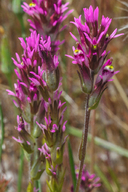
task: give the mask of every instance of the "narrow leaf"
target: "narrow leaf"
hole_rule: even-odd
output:
[[[110,192],[114,192],[108,179],[105,175],[100,169],[98,166],[95,166],[95,170],[97,174],[100,178],[103,183],[108,190]]]
[[[98,137],[95,137],[94,141],[96,145],[97,145],[108,150],[113,151],[119,154],[120,155],[128,158],[128,150],[114,144],[112,144],[112,143]],[[82,131],[76,128],[69,126],[68,126],[66,130],[67,130],[67,133],[73,135],[77,137],[82,138]],[[88,140],[90,143],[92,136],[91,138],[91,134],[88,134]]]
[[[75,169],[73,156],[71,147],[70,140],[68,140],[68,148],[69,160],[71,172],[73,182],[73,186],[75,190],[76,184],[76,178]]]

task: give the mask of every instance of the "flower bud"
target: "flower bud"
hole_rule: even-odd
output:
[[[32,134],[34,138],[39,138],[41,136],[42,132],[38,125],[36,123],[33,128],[33,130]]]
[[[117,71],[114,72],[114,67],[110,64],[112,64],[112,59],[108,59],[106,63],[102,66],[97,76],[95,83],[94,91],[91,94],[89,101],[89,109],[95,109],[98,105],[100,100],[103,93],[106,88],[106,86],[104,86],[108,83],[106,82],[112,81],[111,77],[117,73],[119,72]]]
[[[34,151],[35,144],[35,140],[34,139],[25,129],[25,123],[22,117],[23,116],[17,116],[18,127],[16,127],[17,130],[19,134],[20,138],[18,139],[17,140],[14,136],[13,139],[14,139],[21,144],[22,148],[28,153],[30,154],[31,153]]]
[[[59,83],[59,77],[60,79],[59,74],[59,69],[58,66],[55,70],[51,71],[48,71],[50,70],[45,71],[43,75],[44,79],[48,86],[51,91],[55,91],[58,87]]]
[[[31,175],[31,179],[33,180],[37,180],[40,179],[41,176],[45,169],[45,157],[42,153],[41,155],[37,160],[32,167],[30,175]]]
[[[87,94],[91,93],[92,89],[92,82],[90,74],[90,71],[88,67],[84,65],[83,66],[79,65],[78,65],[80,69],[80,72],[77,71],[80,79],[82,90],[84,93],[89,93]]]
[[[54,163],[54,164],[58,165],[62,164],[63,160],[63,156],[65,144],[67,137],[68,136],[66,136],[62,144],[61,142],[60,144],[58,143],[54,146],[53,147],[51,151],[51,157]]]

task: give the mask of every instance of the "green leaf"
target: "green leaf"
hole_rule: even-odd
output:
[[[4,74],[9,75],[7,74],[12,74],[14,71],[14,67],[11,57],[10,49],[9,44],[9,40],[7,36],[5,35],[3,35],[1,43],[1,70]]]
[[[75,190],[77,180],[76,179],[75,169],[73,156],[71,147],[70,140],[68,140],[68,148],[69,160],[71,172],[73,183],[74,188]]]
[[[110,192],[114,192],[111,186],[110,182],[105,175],[96,164],[95,169],[95,170],[97,174],[100,178],[104,185],[108,190]]]
[[[110,169],[108,169],[111,176],[116,186],[118,192],[122,191],[121,190],[120,185],[118,178],[118,177],[110,167],[108,168]]]
[[[46,182],[50,191],[50,192],[54,192],[53,191],[50,184],[52,182],[48,182],[48,180],[46,180]]]
[[[36,185],[36,189],[38,189],[38,192],[41,192],[41,184],[40,180],[37,180],[35,181]]]
[[[12,11],[16,14],[21,14],[25,13],[23,12],[23,8],[21,7],[22,1],[23,0],[12,0]]]

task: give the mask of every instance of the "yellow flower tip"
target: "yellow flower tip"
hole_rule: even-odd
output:
[[[79,53],[79,50],[77,49],[73,52],[75,53]]]
[[[78,49],[75,49],[74,51],[74,55],[75,53],[76,55],[82,53],[82,51]]]
[[[24,65],[22,61],[21,63],[22,67]]]
[[[31,2],[29,5],[29,7],[35,7],[36,5],[36,4]]]
[[[106,38],[110,37],[109,36],[109,34],[106,34]]]
[[[112,65],[108,65],[104,68],[110,71],[114,71],[114,67]]]
[[[93,49],[96,50],[97,49],[97,45],[93,45]]]

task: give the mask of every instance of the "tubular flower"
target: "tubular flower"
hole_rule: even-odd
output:
[[[35,77],[31,78],[30,78],[39,88],[43,96],[46,101],[48,100],[49,95],[46,90],[47,89],[51,90],[49,91],[54,91],[58,88],[59,84],[59,80],[60,78],[58,64],[59,66],[58,56],[54,55],[55,56],[52,56],[51,51],[51,41],[49,36],[47,40],[48,41],[41,39],[39,47],[39,54],[42,60],[42,66],[38,66],[38,72],[31,72],[31,74]]]
[[[60,26],[63,21],[72,11],[73,10],[68,11],[65,15],[64,12],[69,8],[67,7],[69,3],[64,4],[63,6],[62,1],[63,0],[50,0],[52,1],[46,0],[42,0],[36,1],[38,0],[33,0],[32,3],[28,4],[24,2],[22,6],[23,10],[29,15],[32,17],[32,20],[27,20],[30,22],[30,26],[46,39],[49,35],[51,37],[52,45],[52,49],[54,53],[55,53],[58,48],[57,48],[61,43],[58,41],[56,41],[58,35],[60,31],[62,31],[65,26],[60,30]]]
[[[44,47],[44,42],[42,39],[40,42],[40,57],[43,58],[43,66],[44,72],[43,77],[50,89],[50,90],[54,91],[58,88],[59,82],[59,78],[60,78],[59,74],[59,70],[58,65],[59,65],[58,56],[54,55],[55,56],[52,56],[51,49],[51,41],[50,37],[48,37],[47,42],[47,44],[46,42]]]
[[[91,174],[85,169],[85,165],[82,172],[81,181],[80,187],[81,191],[88,192],[92,192],[93,189],[102,186],[100,185],[102,184],[98,183],[100,179],[100,178],[95,176],[95,174]],[[76,176],[78,179],[78,170],[76,167]],[[74,192],[73,185],[71,188],[71,192]]]
[[[38,148],[39,151],[45,156],[46,162],[46,170],[47,174],[51,176],[52,175],[50,170],[51,168],[52,163],[51,156],[49,148],[46,143],[41,147],[43,148]]]
[[[34,150],[35,141],[33,137],[29,134],[25,127],[27,127],[28,124],[23,120],[22,116],[17,116],[17,119],[18,127],[15,128],[17,129],[19,136],[19,137],[17,140],[14,136],[13,139],[15,140],[19,143],[20,143],[23,149],[28,153],[32,153]]]
[[[22,48],[23,48],[23,52],[22,59],[20,59],[19,55],[16,53],[17,62],[14,58],[12,58],[14,63],[18,68],[20,70],[15,70],[15,72],[19,80],[22,81],[27,84],[29,84],[29,78],[28,78],[30,71],[35,71],[36,73],[38,66],[42,66],[43,61],[39,56],[39,47],[40,35],[37,35],[36,31],[33,31],[30,36],[31,37],[26,38],[26,43],[23,38],[18,38],[20,39]]]
[[[114,80],[112,79],[111,78],[111,77],[119,72],[120,71],[115,71],[114,73],[114,67],[112,65],[112,59],[108,59],[106,63],[103,65],[98,73],[95,83],[94,89],[90,96],[89,104],[89,108],[91,109],[95,109],[97,107],[103,93],[106,88],[107,88],[106,85],[108,82]]]

